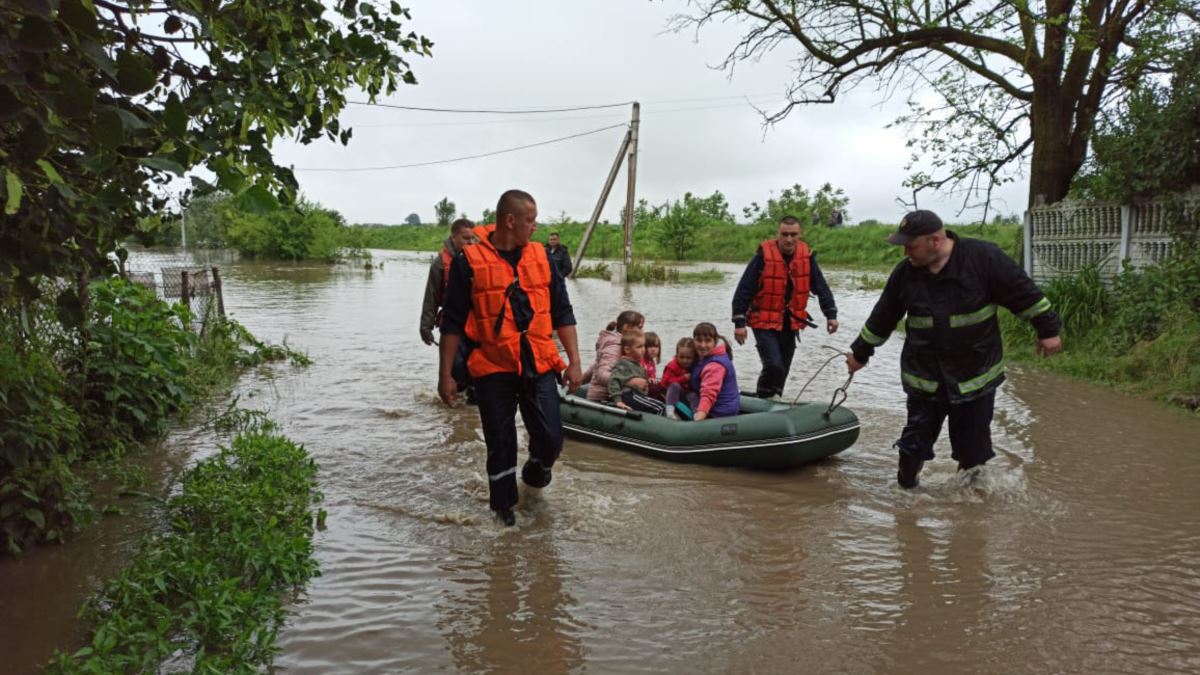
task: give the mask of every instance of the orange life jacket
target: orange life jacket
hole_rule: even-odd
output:
[[[747,317],[747,324],[753,328],[772,330],[783,330],[784,298],[789,274],[793,284],[793,290],[788,307],[790,311],[790,331],[805,329],[810,288],[810,250],[805,242],[799,241],[789,267],[785,265],[783,255],[779,249],[777,241],[772,239],[763,242],[760,246],[764,260],[764,267],[759,280],[759,288],[752,300]]]
[[[465,324],[466,336],[479,345],[469,356],[467,364],[471,376],[476,378],[496,373],[522,373],[521,340],[528,339],[537,373],[558,372],[566,368],[552,337],[550,282],[552,278],[550,261],[543,246],[530,244],[524,247],[515,276],[511,265],[503,259],[489,238],[496,225],[475,228],[478,243],[463,249],[472,272],[471,308]],[[508,289],[515,279],[527,295],[534,316],[524,335],[518,330],[508,300]],[[503,314],[500,330],[496,330],[497,319]]]
[[[444,294],[446,287],[447,289],[450,270],[451,265],[453,261],[453,255],[447,245],[443,245],[440,255],[443,267],[442,270],[442,293]]]

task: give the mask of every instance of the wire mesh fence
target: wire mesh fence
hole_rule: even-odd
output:
[[[212,320],[225,317],[224,301],[219,267],[166,266],[155,269],[126,269],[122,274],[129,280],[155,292],[156,296],[166,302],[184,304],[189,310],[193,329],[203,333]]]

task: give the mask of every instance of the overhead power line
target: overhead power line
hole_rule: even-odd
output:
[[[620,112],[602,114],[531,119],[513,118],[491,119],[463,121],[365,124],[346,124],[356,129],[387,128],[405,128],[451,126],[474,126],[494,124],[540,123],[556,121],[610,119],[628,115]],[[785,99],[774,95],[769,101],[752,101],[747,97],[738,103],[725,103],[714,105],[694,106],[667,108],[647,108],[645,103],[641,113],[643,117],[672,113],[703,111],[722,109],[745,108],[747,104],[753,105],[757,104],[782,103]]]
[[[594,134],[613,129],[629,126],[625,123],[621,123],[540,142],[479,154],[440,160],[408,164],[372,167],[336,168],[296,168],[297,171],[330,172],[356,172],[401,169],[421,167],[487,157],[556,143]]]
[[[467,109],[457,108],[442,108],[409,106],[361,101],[348,101],[350,105],[370,107],[378,107],[403,110],[431,112],[478,114],[532,114],[555,113],[589,110],[622,107],[632,105],[632,101],[607,104],[551,108]]]

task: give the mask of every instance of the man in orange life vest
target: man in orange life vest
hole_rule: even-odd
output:
[[[551,481],[551,468],[561,452],[563,439],[557,385],[560,372],[570,390],[580,386],[582,378],[573,312],[563,279],[542,245],[530,245],[530,237],[536,226],[537,207],[532,195],[511,189],[502,195],[496,208],[496,225],[475,228],[479,243],[468,247],[452,261],[443,312],[438,393],[451,406],[458,395],[451,367],[460,342],[466,340],[473,348],[466,364],[473,380],[486,444],[490,507],[505,526],[516,524],[513,509],[518,500],[515,412],[520,411],[529,439],[530,457],[521,470],[521,479],[532,488],[543,488]],[[563,363],[552,337],[556,329],[570,363]]]
[[[756,346],[762,365],[762,370],[757,382],[756,395],[765,398],[781,396],[791,367],[799,332],[811,323],[807,308],[810,292],[817,295],[828,333],[833,334],[838,329],[837,310],[833,296],[812,252],[802,238],[802,229],[799,220],[792,216],[785,216],[779,222],[775,239],[762,242],[754,258],[749,262],[735,292],[732,305],[735,340],[741,345],[746,341],[747,325],[754,331]]]
[[[464,247],[473,243],[475,239],[473,222],[465,218],[456,220],[452,223],[450,236],[444,241],[442,249],[430,265],[420,319],[420,336],[425,345],[431,345],[435,342],[433,330],[440,321],[440,310],[442,306],[452,260]]]
[[[431,264],[425,290],[420,321],[420,333],[422,341],[427,345],[434,344],[433,328],[441,323],[441,313],[452,260],[465,247],[475,243],[474,222],[463,218],[454,221],[451,225],[451,235],[444,241],[442,249]],[[469,389],[470,381],[466,366],[466,360],[469,355],[467,343],[462,343],[453,365],[453,375],[460,390],[468,390],[468,402],[473,402],[473,396]]]

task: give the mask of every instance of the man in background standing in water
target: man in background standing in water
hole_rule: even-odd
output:
[[[837,309],[834,299],[812,252],[802,238],[802,228],[798,218],[785,215],[778,224],[776,238],[762,242],[756,254],[748,264],[735,292],[732,305],[735,340],[741,345],[746,341],[747,325],[753,330],[762,368],[756,387],[756,395],[761,398],[781,397],[783,392],[792,362],[800,331],[808,325],[808,303],[810,292],[817,294],[828,333],[833,334],[838,330]]]
[[[475,239],[473,222],[465,218],[456,220],[451,225],[450,236],[444,241],[442,249],[430,265],[420,319],[420,336],[425,345],[431,345],[435,342],[433,330],[441,321],[441,313],[452,260],[465,247],[474,243]],[[455,360],[454,367],[454,375],[460,389],[469,385],[465,362],[467,355],[466,344],[463,343]]]
[[[558,232],[550,232],[546,246],[548,254],[560,273],[565,278],[571,274],[573,267],[569,252],[566,246],[561,244]]]
[[[557,387],[560,372],[570,391],[580,386],[582,378],[573,312],[563,278],[542,245],[529,245],[532,232],[536,228],[537,206],[531,195],[519,190],[507,190],[498,201],[495,225],[475,228],[478,243],[465,249],[451,264],[443,312],[438,391],[443,401],[452,406],[458,393],[451,367],[460,343],[465,340],[474,347],[466,363],[474,384],[487,450],[490,507],[505,526],[515,525],[517,440],[514,415],[519,410],[529,438],[529,458],[520,471],[522,480],[531,487],[542,488],[551,482],[551,468],[562,451],[563,435]],[[551,337],[556,329],[570,361],[564,364]]]
[[[998,304],[1032,324],[1038,333],[1037,351],[1045,357],[1061,351],[1060,321],[1044,294],[1016,263],[993,243],[961,237],[944,229],[942,221],[933,211],[919,210],[907,214],[887,241],[904,247],[906,258],[894,268],[880,297],[852,347],[846,363],[851,374],[865,366],[876,348],[886,341],[902,317],[907,316],[901,360],[901,381],[907,396],[907,423],[894,446],[899,453],[898,485],[906,489],[916,488],[924,462],[934,459],[933,446],[947,417],[952,454],[962,472],[984,464],[994,456],[990,432],[996,389],[1004,380],[1002,341],[996,314]]]

